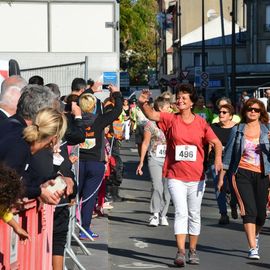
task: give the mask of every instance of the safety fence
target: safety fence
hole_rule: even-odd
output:
[[[61,95],[65,95],[70,94],[71,90],[71,84],[73,79],[77,77],[87,79],[88,74],[87,73],[87,58],[86,56],[85,61],[65,64],[48,66],[31,68],[25,69],[21,69],[21,76],[28,81],[30,77],[37,75],[42,77],[44,80],[45,85],[49,83],[54,83],[58,85],[61,91]]]
[[[24,202],[20,211],[15,217],[23,228],[28,231],[31,241],[27,241],[25,242],[19,241],[18,237],[10,226],[2,221],[0,221],[0,268],[7,270],[25,269],[48,270],[52,269],[52,241],[53,217],[54,207],[49,205],[38,206],[36,200],[29,200]]]
[[[52,241],[53,229],[54,211],[55,207],[63,207],[67,204],[60,204],[56,206],[52,206],[45,204],[40,205],[36,200],[27,200],[21,205],[19,213],[14,216],[22,228],[27,231],[31,239],[24,242],[19,241],[18,236],[14,233],[12,228],[7,224],[0,220],[0,270],[52,270]],[[99,187],[87,198],[80,203],[79,198],[77,194],[75,205],[70,207],[69,228],[65,251],[65,257],[69,256],[71,260],[75,263],[78,269],[85,270],[85,267],[81,264],[71,246],[71,241],[74,240],[85,255],[91,255],[90,251],[87,248],[77,236],[76,229],[82,231],[88,236],[89,240],[94,241],[94,240],[85,230],[80,224],[80,205],[91,198],[98,191]],[[79,163],[78,161],[73,164],[73,170],[77,184],[78,184],[79,171]],[[79,157],[79,145],[70,147],[70,155]]]

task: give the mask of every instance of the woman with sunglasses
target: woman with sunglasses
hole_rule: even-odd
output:
[[[231,120],[233,119],[234,110],[233,106],[230,104],[224,104],[219,107],[218,115],[219,119],[218,123],[215,123],[211,125],[211,127],[216,135],[218,137],[222,144],[223,148],[224,149],[227,143],[227,142],[232,129],[235,125],[235,122]],[[215,171],[214,165],[212,165],[214,161],[214,153],[215,152],[211,151],[211,145],[210,148],[210,152],[209,156],[210,170],[211,171],[215,189],[216,197],[220,214],[219,224],[224,225],[229,223],[229,216],[227,215],[226,194],[226,187],[225,189],[224,187],[222,192],[218,192],[217,187],[218,180],[218,176]],[[227,183],[227,181],[224,182]]]
[[[270,166],[269,155],[269,129],[268,127],[269,117],[263,103],[259,99],[251,98],[245,102],[241,111],[241,123],[233,128],[225,150],[223,162],[223,170],[219,176],[218,190],[220,190],[223,184],[224,173],[227,169],[233,175],[232,182],[237,198],[249,246],[248,259],[260,260],[258,239],[260,231],[265,222],[266,216],[266,208],[268,196]]]

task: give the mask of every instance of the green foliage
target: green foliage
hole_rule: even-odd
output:
[[[140,84],[145,84],[147,80],[147,69],[155,67],[156,55],[155,43],[156,19],[157,5],[156,0],[140,0],[136,1],[126,0],[121,0],[120,7],[120,39],[121,57],[120,61],[121,69],[129,72],[133,83]]]

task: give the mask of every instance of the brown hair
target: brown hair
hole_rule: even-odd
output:
[[[218,107],[220,111],[221,108],[223,108],[227,109],[230,115],[233,116],[234,112],[234,108],[231,104],[227,103],[229,104],[225,104]]]
[[[189,94],[190,98],[191,101],[195,104],[197,102],[198,98],[198,96],[194,88],[191,84],[181,84],[176,87],[176,96],[181,92]]]
[[[258,104],[258,105],[260,109],[260,114],[259,121],[264,124],[267,124],[269,121],[269,117],[263,102],[255,98],[250,98],[244,103],[241,112],[241,123],[246,123],[247,121],[246,114],[248,110],[248,108],[252,106],[254,104]]]

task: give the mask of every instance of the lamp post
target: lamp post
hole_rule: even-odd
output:
[[[232,0],[232,10],[231,14],[232,20],[232,28],[231,47],[231,88],[233,99],[234,104],[236,107],[236,84],[235,80],[236,74],[236,58],[235,60],[236,54],[236,49],[235,30],[235,8],[236,0]]]
[[[205,72],[205,28],[204,11],[204,0],[202,0],[202,11],[201,9],[202,13],[202,54],[201,52],[202,58],[202,72]],[[206,89],[203,87],[201,88],[203,96],[205,97],[206,93],[205,94]]]

